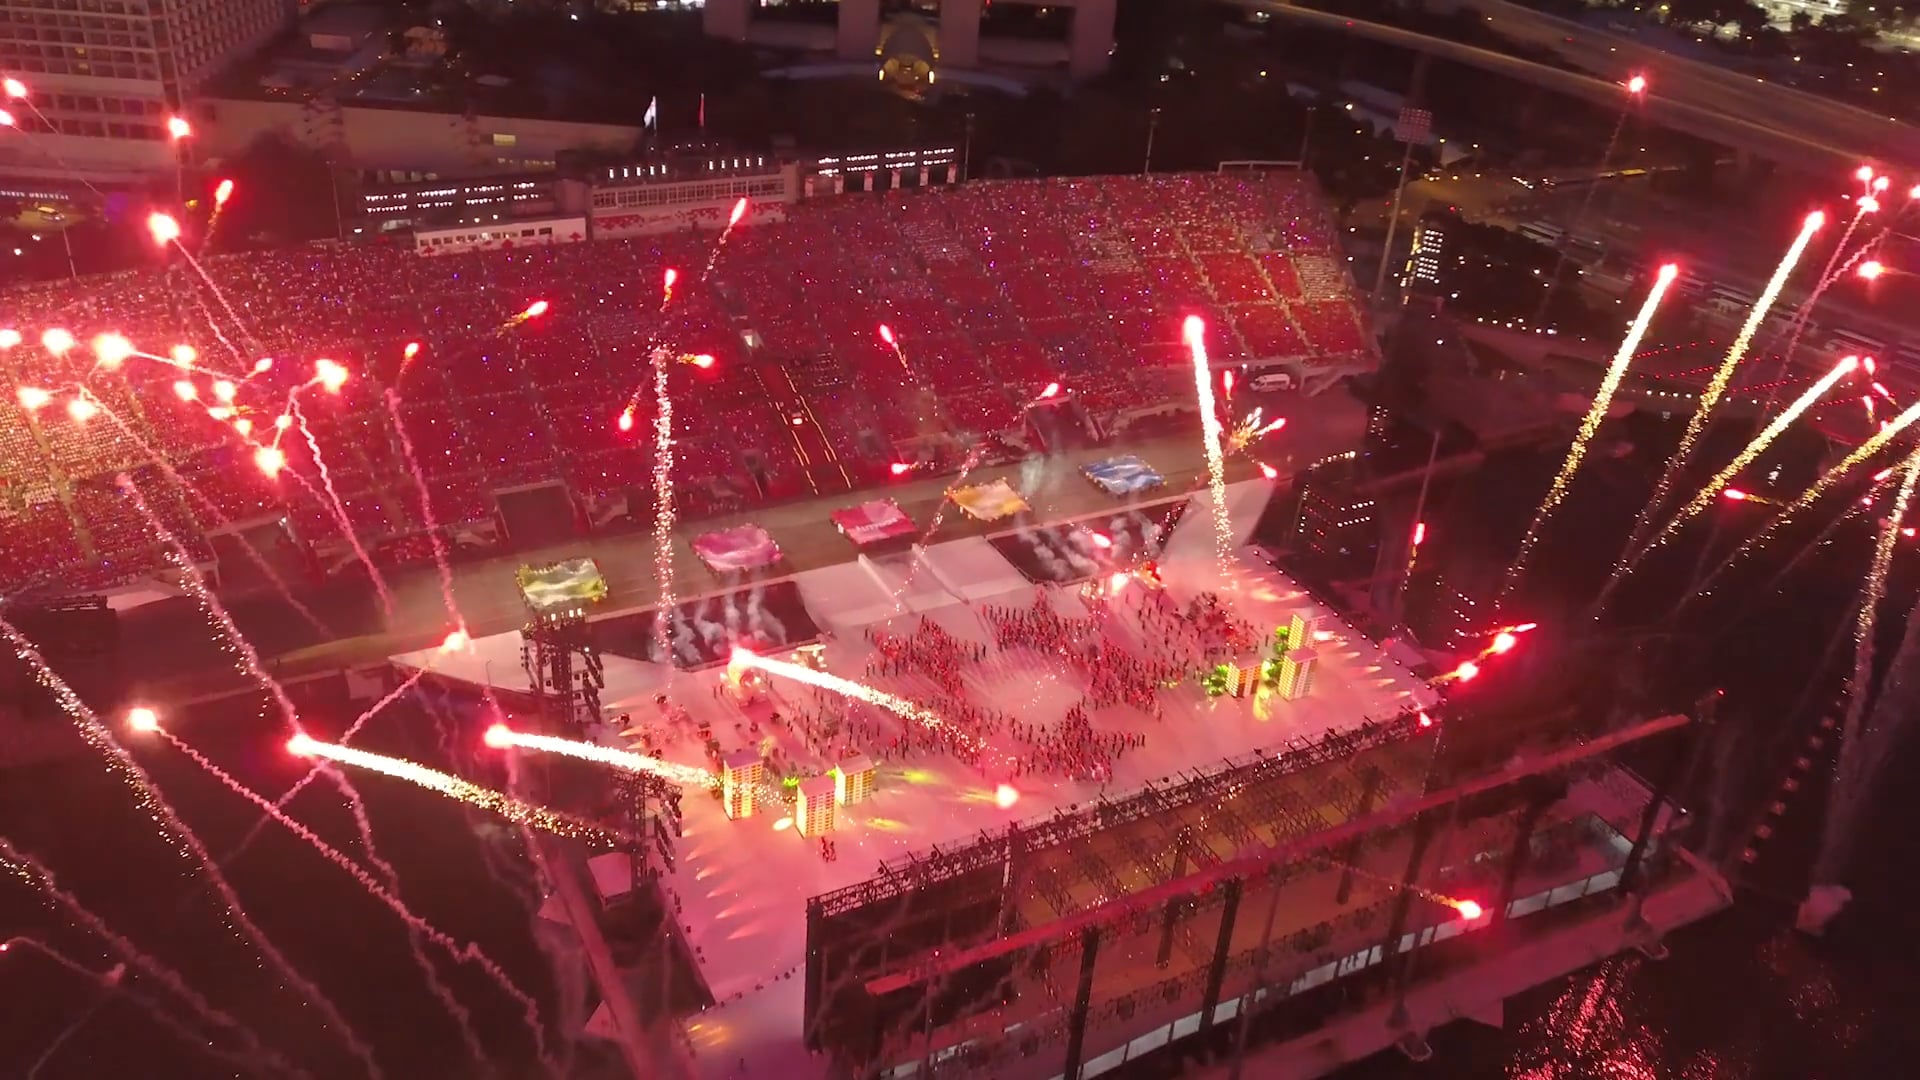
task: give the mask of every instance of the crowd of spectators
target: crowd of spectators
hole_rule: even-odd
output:
[[[50,391],[48,403],[0,398],[0,586],[100,587],[158,567],[162,550],[114,483],[132,472],[158,513],[204,555],[201,534],[235,521],[284,516],[301,541],[323,551],[346,540],[322,500],[316,446],[353,529],[370,548],[424,555],[427,545],[389,542],[420,532],[427,523],[393,424],[395,411],[413,445],[434,523],[487,521],[496,488],[560,479],[587,509],[624,497],[630,519],[645,520],[652,467],[649,350],[657,340],[717,358],[711,368],[675,367],[677,497],[686,516],[888,482],[891,462],[940,454],[944,435],[968,437],[1018,424],[1023,402],[1058,380],[1090,416],[1163,400],[1191,385],[1179,339],[1182,314],[1207,315],[1216,361],[1362,367],[1371,356],[1329,220],[1311,183],[1289,173],[1018,181],[802,201],[774,223],[744,222],[715,261],[711,232],[425,257],[403,243],[370,243],[171,261],[141,272],[24,288],[7,295],[5,322],[24,340],[0,353],[10,383]],[[105,369],[87,343],[114,332],[159,358],[181,343],[239,386],[226,419],[212,417],[217,378],[139,356]],[[337,394],[300,389],[300,424],[279,436],[287,470],[272,478],[254,466],[254,451],[323,356],[351,372]],[[47,327],[68,329],[80,344],[58,356],[39,345]],[[83,383],[101,410],[80,420],[66,406]],[[667,267],[681,271],[671,302],[662,310],[661,284]],[[630,431],[614,422],[630,398],[638,405]],[[515,319],[536,299],[550,306],[541,318]],[[879,338],[883,322],[896,334],[898,352]]]

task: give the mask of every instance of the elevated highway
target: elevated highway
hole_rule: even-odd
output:
[[[1365,38],[1495,73],[1608,107],[1619,106],[1623,93],[1620,84],[1630,72],[1645,71],[1653,87],[1640,109],[1650,122],[1795,169],[1828,173],[1869,161],[1886,168],[1920,171],[1920,130],[1865,111],[1668,53],[1613,35],[1499,0],[1469,0],[1463,4],[1427,0],[1435,10],[1478,12],[1492,30],[1523,46],[1557,51],[1567,64],[1557,66],[1403,28],[1269,0],[1233,0],[1239,7],[1268,14],[1271,18]]]

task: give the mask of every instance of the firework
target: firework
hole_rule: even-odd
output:
[[[656,616],[653,627],[654,656],[665,665],[670,679],[674,669],[671,650],[675,600],[672,541],[676,517],[672,476],[674,461],[672,406],[668,383],[667,349],[656,346],[652,354],[656,411],[654,419],[655,455],[653,466],[655,513],[652,534],[656,592]]]
[[[1742,558],[1756,550],[1796,516],[1811,506],[1855,468],[1875,455],[1895,439],[1900,433],[1920,419],[1920,402],[1901,413],[1825,473],[1799,497],[1732,553],[1708,576],[1709,583]],[[1887,478],[1884,474],[1875,478],[1876,482]]]
[[[297,398],[293,397],[290,404],[292,421],[298,428],[313,459],[321,481],[330,514],[348,541],[358,560],[367,571],[390,621],[396,609],[394,599],[384,579],[359,538],[349,515],[335,488],[331,473],[316,437],[308,424]],[[323,360],[319,364],[331,364],[331,361]],[[256,461],[264,469],[267,463]],[[284,465],[284,456],[279,463]]]
[[[224,905],[229,929],[244,943],[251,944],[289,986],[318,1010],[324,1023],[335,1030],[366,1071],[376,1079],[382,1075],[370,1048],[321,990],[296,969],[247,914],[238,896],[207,849],[158,790],[157,786],[71,687],[54,672],[30,641],[1,616],[0,633],[9,641],[17,657],[31,668],[37,681],[52,693],[63,712],[74,722],[81,738],[104,757],[109,769],[128,787],[136,802],[173,845],[177,854],[202,874]]]
[[[1229,456],[1245,452],[1255,442],[1284,428],[1288,422],[1284,417],[1263,423],[1263,409],[1257,408],[1225,434],[1224,453]]]
[[[909,700],[845,678],[800,665],[758,655],[737,645],[732,651],[727,672],[729,680],[737,680],[740,672],[747,669],[757,669],[876,706],[929,728],[945,727],[945,721],[933,710]]]
[[[735,227],[742,221],[748,212],[749,199],[741,196],[731,209],[727,223],[720,234],[703,272],[702,279],[710,276]]]
[[[462,944],[412,911],[388,888],[306,826],[285,814],[282,809],[245,785],[159,723],[150,713],[132,726],[141,731],[157,735],[237,795],[258,808],[329,861],[349,874],[365,891],[391,910],[407,927],[414,961],[426,978],[430,991],[456,1021],[469,1054],[476,1062],[485,1063],[488,1057],[474,1030],[471,1014],[442,980],[421,946],[420,940],[431,941],[458,959],[475,963],[505,994],[520,1004],[540,1056],[544,1058],[544,1027],[535,1001],[516,986],[500,967],[471,943]]]
[[[516,731],[503,724],[494,724],[485,731],[484,740],[487,746],[497,749],[515,748],[547,752],[606,765],[631,772],[660,776],[684,785],[711,786],[716,778],[706,771],[592,743]]]
[[[668,268],[664,271],[662,299],[660,309],[663,313],[671,303],[674,295],[674,288],[679,275],[677,269]]]
[[[1827,374],[1810,386],[1785,410],[1771,421],[1677,513],[1675,517],[1648,545],[1649,549],[1659,546],[1726,492],[1734,490],[1726,486],[1792,424],[1840,381],[1859,367],[1858,357],[1848,356],[1839,361]]]
[[[1769,423],[1721,470],[1702,487],[1639,551],[1628,558],[1623,566],[1617,568],[1602,588],[1595,602],[1596,617],[1601,613],[1615,588],[1649,554],[1663,546],[1729,490],[1728,484],[1746,468],[1797,419],[1840,380],[1858,368],[1858,357],[1848,356],[1840,362]]]
[[[177,971],[137,947],[131,940],[113,930],[104,920],[58,884],[53,872],[32,856],[18,850],[10,841],[0,836],[0,865],[23,882],[41,891],[68,919],[99,937],[124,964],[143,973],[178,996],[206,1026],[231,1032],[243,1045],[247,1053],[274,1066],[276,1071],[291,1076],[295,1070],[283,1056],[263,1045],[254,1029],[217,1007],[186,983]],[[206,1040],[183,1032],[184,1041],[219,1054]],[[36,943],[49,957],[61,955]]]
[[[287,749],[296,756],[322,759],[393,777],[488,811],[509,821],[558,835],[608,845],[616,843],[619,838],[600,826],[565,813],[529,803],[405,759],[387,756],[340,744],[323,742],[306,735],[296,735],[287,742]]]
[[[1895,547],[1920,473],[1920,450],[1915,450],[1905,462],[1889,516],[1879,532],[1872,560],[1864,581],[1854,629],[1854,663],[1847,689],[1848,702],[1841,730],[1839,776],[1848,779],[1859,776],[1860,726],[1868,703],[1871,681],[1878,606],[1883,597]]]
[[[162,473],[177,489],[197,501],[205,518],[216,526],[224,526],[230,523],[224,512],[208,497],[178,472],[161,452],[150,444],[116,412],[83,387],[78,391],[94,404]],[[239,545],[242,552],[272,583],[283,599],[317,632],[328,633],[328,628],[308,607],[293,596],[287,585],[251,544],[243,540]]]
[[[1209,361],[1205,343],[1206,323],[1199,315],[1190,315],[1184,321],[1183,336],[1191,354],[1207,464],[1215,530],[1216,554],[1223,571],[1232,546],[1232,528],[1227,504],[1222,443],[1222,426],[1216,412]]]
[[[338,738],[341,743],[349,742],[364,725],[409,691],[430,671],[430,667],[421,667],[392,691],[360,714]],[[308,786],[326,771],[323,764],[317,763],[298,780],[281,794],[274,802],[275,809],[283,810]],[[254,824],[228,854],[228,860],[236,858],[258,838],[266,823],[266,818],[256,819]],[[450,651],[449,646],[443,646],[443,651]]]
[[[465,635],[465,622],[459,611],[455,596],[453,574],[444,538],[437,524],[431,503],[431,491],[417,459],[413,445],[402,420],[397,392],[390,388],[384,392],[384,398],[420,501],[423,522],[426,527],[439,576],[443,602],[457,634]]]
[[[1824,222],[1824,215],[1817,211],[1808,215],[1799,234],[1777,266],[1721,363],[1700,395],[1698,406],[1689,420],[1680,442],[1635,524],[1631,537],[1614,566],[1616,576],[1624,571],[1629,558],[1638,552],[1651,530],[1653,516],[1665,504],[1711,413],[1723,395],[1737,366],[1745,356],[1756,333],[1814,235]]]
[[[182,583],[224,634],[229,647],[236,655],[239,669],[254,679],[271,697],[281,712],[283,721],[297,738],[305,736],[297,708],[281,685],[268,672],[256,648],[241,632],[221,602],[207,586],[198,568],[182,544],[151,511],[138,488],[125,474],[116,479],[119,486],[158,538],[164,543],[180,570]],[[399,891],[397,871],[378,851],[369,817],[360,796],[344,776],[336,772],[330,775],[348,807],[367,859],[385,878],[389,888]]]
[[[1599,389],[1574,435],[1565,460],[1551,483],[1521,541],[1521,547],[1500,584],[1500,593],[1493,606],[1499,609],[1526,572],[1526,561],[1540,540],[1540,533],[1567,496],[1567,490],[1599,428],[1630,365],[1657,307],[1680,272],[1674,263],[1666,263],[1626,333],[1599,383]]]

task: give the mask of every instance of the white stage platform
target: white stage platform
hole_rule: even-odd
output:
[[[1424,683],[1335,616],[1308,698],[1208,699],[1191,681],[1160,693],[1162,720],[1123,705],[1090,712],[1095,731],[1144,733],[1146,744],[1119,757],[1107,785],[1034,772],[1013,780],[1002,765],[1027,751],[1003,732],[988,740],[1000,765],[973,767],[930,751],[882,762],[880,748],[906,721],[862,705],[851,716],[879,726],[879,740],[835,739],[880,761],[873,798],[839,809],[835,861],[824,860],[818,842],[802,837],[780,809],[737,821],[726,818],[717,795],[692,794],[683,801],[685,832],[665,885],[679,905],[678,919],[717,1005],[688,1027],[704,1076],[733,1076],[744,1058],[754,1076],[808,1076],[825,1065],[800,1049],[800,967],[804,961],[806,900],[873,876],[880,862],[1088,802],[1105,791],[1116,796],[1184,770],[1212,768],[1227,759],[1434,703]],[[984,540],[967,538],[867,566],[852,562],[796,575],[803,602],[824,632],[828,670],[913,698],[931,694],[924,677],[867,678],[869,625],[904,637],[926,616],[963,641],[992,641],[978,604],[1025,608],[1044,592],[1063,615],[1085,611],[1074,591],[1031,585]],[[655,734],[658,757],[705,769],[709,764],[691,729],[662,720],[653,700],[663,690],[711,729],[724,755],[752,746],[816,771],[827,766],[786,723],[769,722],[770,707],[790,718],[821,692],[775,679],[775,702],[743,710],[715,692],[725,672],[668,672],[663,666],[607,655],[602,700],[608,716],[628,712]],[[1286,625],[1296,611],[1327,611],[1246,548],[1237,547],[1224,580],[1215,560],[1214,519],[1204,491],[1182,516],[1159,562],[1165,588],[1181,604],[1203,591],[1217,590],[1234,613],[1263,632]],[[1024,723],[1056,725],[1084,689],[1084,677],[1062,661],[1015,648],[962,667],[970,701],[1003,709]],[[430,666],[437,676],[524,692],[518,632],[484,637],[460,653],[420,652],[392,657],[398,666]],[[1163,645],[1164,632],[1143,629],[1132,607],[1114,606],[1106,638],[1138,658],[1151,659]],[[1236,545],[1243,545],[1266,502],[1268,483],[1254,480],[1230,487],[1228,501]],[[914,557],[925,561],[899,604],[892,599]],[[1003,809],[994,794],[1001,782],[1013,783],[1019,798]],[[610,744],[629,745],[607,725],[598,736]]]

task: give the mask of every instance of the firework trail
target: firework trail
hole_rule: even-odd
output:
[[[656,591],[656,615],[653,626],[654,654],[666,667],[669,684],[675,671],[672,650],[672,626],[675,616],[674,577],[672,541],[675,522],[674,492],[672,478],[674,455],[672,401],[668,386],[667,353],[665,347],[656,347],[652,355],[656,412],[654,417],[655,457],[653,472],[655,514],[652,532]]]
[[[1567,490],[1606,414],[1656,310],[1678,273],[1677,264],[1666,264],[1660,267],[1656,281],[1622,341],[1602,379],[1595,397],[1576,434],[1561,467],[1536,513],[1502,582],[1494,605],[1496,612],[1502,607],[1525,572],[1528,561],[1543,529],[1566,496]]]
[[[660,776],[684,785],[697,786],[712,786],[716,778],[707,771],[597,744],[513,730],[504,724],[494,724],[485,731],[484,740],[487,746],[497,749],[518,748],[552,753],[606,765],[631,772]]]
[[[238,658],[238,666],[268,692],[281,711],[284,722],[297,738],[305,735],[296,706],[279,683],[268,673],[255,647],[241,632],[223,605],[208,587],[182,544],[152,512],[137,486],[123,473],[117,482],[150,527],[168,548],[182,571],[181,580],[223,632]],[[400,892],[397,870],[378,852],[370,819],[357,790],[336,770],[328,774],[348,806],[366,857],[394,892]],[[422,967],[431,968],[421,953],[417,940],[410,940]]]
[[[1858,368],[1860,359],[1850,356],[1842,360],[1769,423],[1724,467],[1712,478],[1635,554],[1630,557],[1622,568],[1618,568],[1603,587],[1594,603],[1596,617],[1604,612],[1608,601],[1620,582],[1650,554],[1670,540],[1723,495],[1731,481],[1748,466],[1797,419],[1838,382]]]
[[[1824,222],[1824,215],[1817,211],[1808,215],[1799,234],[1777,266],[1721,363],[1700,395],[1698,406],[1689,420],[1681,440],[1636,522],[1630,538],[1616,562],[1614,572],[1616,576],[1624,572],[1628,559],[1639,552],[1651,530],[1653,517],[1666,503],[1712,412],[1730,383],[1735,369],[1746,354],[1756,333],[1814,235]]]
[[[37,681],[50,691],[76,726],[82,739],[103,756],[109,767],[130,789],[138,805],[175,844],[176,853],[195,865],[223,903],[229,920],[227,925],[243,942],[250,943],[290,987],[318,1011],[324,1024],[333,1029],[371,1077],[383,1076],[370,1048],[319,987],[303,976],[248,916],[238,896],[202,842],[161,794],[156,785],[79,696],[55,673],[31,642],[4,618],[0,616],[0,634],[6,637],[18,657],[33,669]]]
[[[1223,428],[1217,414],[1208,356],[1205,343],[1206,323],[1200,316],[1190,314],[1183,323],[1183,336],[1191,354],[1196,388],[1196,399],[1200,411],[1215,531],[1216,555],[1223,573],[1232,547],[1232,528],[1226,497],[1222,443]]]
[[[230,1067],[243,1073],[260,1070],[264,1063],[236,1052],[213,1045],[206,1035],[192,1029],[170,1009],[148,994],[126,984],[127,962],[119,962],[106,971],[95,971],[42,941],[23,935],[0,941],[0,953],[11,952],[16,946],[30,949],[69,972],[97,985],[99,993],[94,1006],[68,1021],[65,1027],[46,1045],[26,1072],[27,1080],[34,1080],[70,1039],[92,1020],[97,1011],[113,998],[124,999],[134,1004],[186,1045],[227,1063]]]
[[[301,757],[317,757],[387,775],[487,810],[511,822],[528,825],[561,836],[609,845],[617,843],[620,839],[607,829],[569,814],[532,804],[416,763],[335,743],[325,743],[304,735],[295,735],[287,744],[288,751]]]
[[[728,677],[735,680],[741,670],[757,669],[876,706],[929,728],[946,727],[945,721],[933,710],[902,697],[829,673],[753,653],[745,648],[736,646],[732,651],[728,669]],[[956,736],[969,744],[973,741],[956,730]]]
[[[720,234],[703,272],[702,278],[710,276],[719,257],[735,227],[744,219],[749,207],[749,201],[745,196],[736,202],[731,211],[726,225]]]
[[[422,519],[427,529],[439,577],[443,601],[456,633],[465,635],[466,625],[455,600],[454,578],[446,545],[432,510],[429,487],[418,462],[413,444],[402,421],[397,392],[389,387],[383,395],[413,481],[420,498]]]
[[[427,666],[418,669],[391,692],[359,715],[340,736],[341,743],[349,742],[367,722],[414,687],[430,671]],[[326,770],[318,763],[277,798],[274,802],[276,810],[284,810],[298,794]],[[266,818],[259,819],[224,858],[228,862],[237,859],[264,829]]]
[[[1772,576],[1765,588],[1755,591],[1755,596],[1762,592],[1771,590],[1778,582],[1790,575],[1803,559],[1826,543],[1837,531],[1872,508],[1885,482],[1877,477],[1865,496],[1827,523],[1821,531]],[[1681,598],[1674,610],[1675,617],[1697,598],[1712,595],[1712,586],[1730,565],[1749,550],[1750,539],[1724,560],[1694,588]],[[1755,601],[1750,598],[1741,611]]]
[[[290,401],[290,412],[313,458],[323,486],[327,504],[360,563],[366,568],[380,598],[389,622],[395,615],[395,601],[384,580],[360,540],[349,516],[335,489],[330,470],[297,399],[293,397]]]
[[[1835,484],[1890,443],[1905,429],[1920,419],[1920,402],[1900,414],[1825,473],[1798,498],[1779,512],[1770,522],[1731,553],[1706,579],[1709,583],[1728,570],[1738,561],[1757,550],[1792,519],[1811,506]]]
[[[1884,774],[1881,767],[1892,755],[1920,712],[1920,703],[1915,702],[1916,680],[1920,677],[1920,600],[1908,614],[1900,646],[1884,676],[1869,719],[1858,730],[1856,742],[1841,742],[1840,771],[1829,793],[1829,812],[1823,829],[1822,848],[1812,868],[1810,898],[1824,885],[1836,885],[1850,860],[1852,848],[1858,837],[1858,815],[1870,806],[1874,791]]]
[[[1876,189],[1875,178],[1862,176],[1866,191],[1856,204],[1856,209],[1808,296],[1797,309],[1786,333],[1786,342],[1782,350],[1781,376],[1783,382],[1791,372],[1794,355],[1814,308],[1825,292],[1891,231],[1891,224],[1884,228],[1878,236],[1863,242],[1841,263],[1842,254],[1846,254],[1847,244],[1865,215],[1879,210],[1880,206],[1874,192],[1885,188],[1884,177]],[[1777,384],[1770,392],[1761,410],[1762,418],[1771,411],[1778,389]]]
[[[1887,520],[1879,532],[1873,557],[1863,587],[1854,627],[1854,664],[1846,689],[1848,701],[1840,733],[1838,770],[1829,793],[1829,809],[1821,855],[1816,859],[1814,884],[1830,883],[1841,868],[1853,824],[1852,808],[1862,799],[1864,783],[1876,764],[1869,756],[1880,740],[1868,738],[1862,724],[1869,703],[1878,612],[1902,525],[1920,474],[1920,449],[1906,459]]]
[[[176,489],[194,498],[217,527],[231,525],[230,521],[216,504],[180,475],[160,452],[145,440],[121,417],[103,401],[82,386],[79,392],[90,401],[132,441],[139,447],[174,485]],[[332,633],[308,607],[295,598],[285,583],[245,537],[235,534],[241,550],[274,586],[280,595],[316,632],[327,635]]]
[[[40,890],[65,916],[100,938],[121,960],[172,991],[208,1027],[229,1032],[241,1042],[246,1053],[281,1071],[291,1073],[299,1071],[279,1053],[263,1045],[254,1029],[224,1010],[219,1009],[184,981],[176,970],[135,946],[132,941],[111,929],[107,923],[59,885],[52,871],[32,856],[18,850],[6,837],[0,837],[0,865],[24,882]],[[222,1054],[204,1039],[181,1030],[183,1041]],[[88,975],[98,977],[83,967]]]
[[[477,1064],[490,1062],[473,1026],[472,1015],[441,978],[418,942],[424,939],[442,948],[457,960],[473,963],[522,1008],[539,1056],[545,1060],[544,1025],[534,1000],[518,988],[500,967],[472,943],[462,944],[415,913],[397,895],[340,851],[239,780],[150,717],[135,728],[157,735],[233,792],[257,808],[355,879],[363,889],[388,908],[407,926],[412,956],[426,979],[430,991],[455,1020],[468,1053]]]
[[[203,251],[211,245],[211,241],[236,186],[231,179],[222,179],[213,191],[214,209],[210,216],[205,233],[201,239],[201,247]]]

